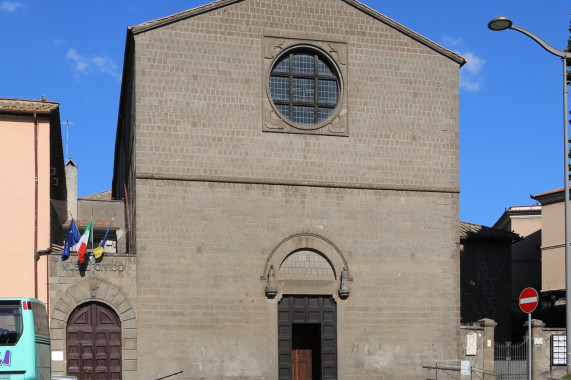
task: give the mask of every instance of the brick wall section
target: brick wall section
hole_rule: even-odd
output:
[[[283,237],[300,232],[311,232],[331,239],[350,261],[354,281],[350,282],[351,296],[343,303],[345,328],[338,331],[345,344],[339,347],[339,378],[362,378],[366,375],[394,378],[418,378],[422,365],[456,356],[459,338],[458,333],[459,312],[457,231],[450,222],[451,215],[457,215],[457,195],[431,193],[330,189],[303,187],[139,180],[137,186],[138,200],[138,305],[139,357],[156,359],[140,361],[139,372],[154,376],[159,370],[154,362],[164,363],[161,374],[184,370],[186,376],[212,378],[226,374],[242,378],[273,377],[270,364],[277,359],[277,347],[272,347],[269,312],[276,305],[264,297],[265,281],[260,280],[267,257]]]
[[[286,258],[279,269],[277,276],[278,280],[284,279],[293,280],[309,280],[313,279],[324,280],[335,280],[335,273],[330,263],[321,255],[311,251],[300,251],[292,254]]]

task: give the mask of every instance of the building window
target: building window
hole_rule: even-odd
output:
[[[347,44],[321,41],[312,41],[266,37],[264,45],[264,71],[267,96],[264,100],[264,131],[336,135],[347,136],[347,94],[344,90],[344,79],[347,75]]]
[[[324,122],[331,116],[338,103],[340,85],[338,77],[333,66],[325,56],[317,52],[306,49],[299,49],[283,54],[276,62],[271,72],[270,79],[270,91],[272,100],[277,109],[283,117],[301,126],[314,126]]]

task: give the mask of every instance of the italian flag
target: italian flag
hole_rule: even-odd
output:
[[[80,240],[77,244],[77,251],[80,264],[84,262],[85,254],[87,248],[87,244],[93,240],[92,231],[92,218],[91,216],[89,223],[83,233]]]

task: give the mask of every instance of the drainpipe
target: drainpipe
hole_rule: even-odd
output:
[[[35,189],[34,228],[34,254],[39,251],[37,248],[38,240],[38,178],[38,120],[37,113],[34,111],[33,118],[34,116],[34,152],[35,178]],[[34,274],[35,298],[38,299],[38,287],[37,262],[34,258]]]
[[[49,288],[50,285],[49,280],[49,254],[53,251],[51,250],[53,249],[49,248],[48,249],[37,251],[34,256],[36,264],[40,259],[40,257],[45,255],[47,260],[46,267],[46,274],[47,278],[46,283],[46,293],[47,297],[46,300],[46,304],[48,320],[49,320]]]
[[[49,313],[49,260],[48,256],[51,251],[51,247],[45,250],[38,251],[38,209],[39,199],[38,176],[38,117],[37,112],[34,111],[33,118],[34,116],[34,159],[35,171],[34,175],[35,181],[35,206],[34,213],[35,211],[34,220],[34,276],[35,298],[38,299],[38,272],[37,263],[42,255],[46,255],[46,260],[48,260],[46,264],[46,299],[47,313]],[[48,315],[48,321],[49,319],[49,314]]]

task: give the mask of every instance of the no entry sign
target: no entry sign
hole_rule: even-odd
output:
[[[520,308],[523,312],[528,313],[533,312],[536,308],[538,304],[539,297],[537,291],[533,288],[525,288],[521,293],[519,298],[519,302]]]

